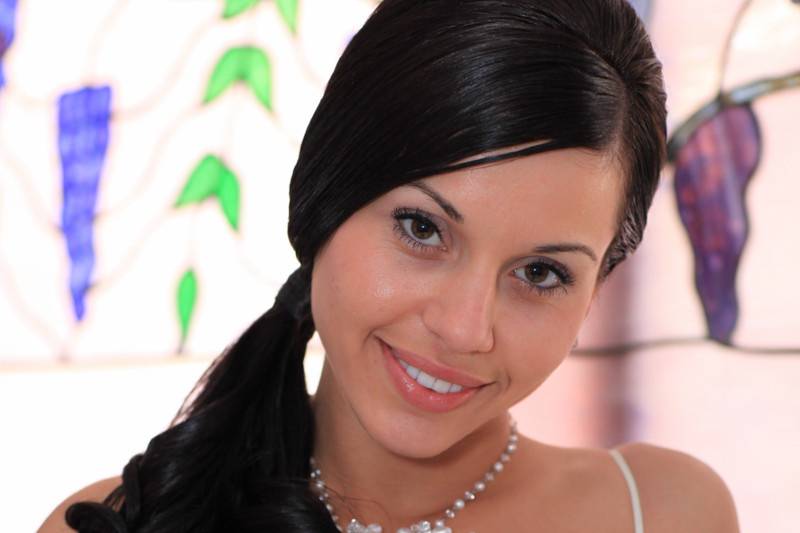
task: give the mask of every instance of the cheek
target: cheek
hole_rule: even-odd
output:
[[[323,342],[330,342],[332,338],[349,343],[363,341],[372,330],[389,320],[402,305],[401,299],[408,284],[403,271],[392,267],[390,250],[384,249],[360,233],[357,226],[343,226],[333,237],[328,245],[317,258],[312,277],[312,311],[317,329]],[[369,248],[369,254],[363,251]]]
[[[507,317],[504,323],[507,327],[503,329],[506,358],[507,385],[512,404],[523,399],[540,386],[563,361],[569,353],[582,323],[584,314],[580,305],[572,305],[561,307],[544,305],[522,318],[518,315],[514,317]]]

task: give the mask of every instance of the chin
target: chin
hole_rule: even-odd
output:
[[[412,459],[428,459],[438,456],[446,451],[460,440],[458,436],[442,429],[442,424],[410,414],[393,414],[388,416],[388,412],[385,416],[378,415],[380,419],[372,421],[363,419],[362,423],[366,431],[374,441],[395,455]]]

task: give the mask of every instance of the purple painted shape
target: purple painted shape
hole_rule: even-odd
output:
[[[738,301],[736,291],[736,278],[742,251],[748,238],[749,226],[745,200],[746,188],[759,163],[761,150],[761,137],[757,119],[749,105],[726,108],[700,126],[678,153],[675,165],[675,188],[680,216],[690,238],[695,260],[695,284],[703,305],[711,338],[723,343],[729,344],[738,319]]]
[[[0,0],[0,89],[5,85],[5,78],[2,61],[6,52],[13,42],[15,31],[15,24],[17,0]]]
[[[87,87],[61,95],[58,101],[58,144],[62,173],[63,204],[61,229],[65,237],[70,264],[69,284],[76,320],[81,321],[85,313],[85,295],[90,285],[95,262],[93,228],[100,178],[108,147],[111,97],[111,88],[107,86]]]

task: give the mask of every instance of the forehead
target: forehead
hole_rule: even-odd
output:
[[[579,238],[592,241],[595,246],[603,245],[601,253],[616,231],[617,214],[622,203],[623,175],[614,159],[607,154],[581,149],[570,148],[545,152],[534,155],[469,168],[420,180],[443,196],[463,214],[465,228],[472,223],[492,224],[496,230],[504,228],[527,233],[534,231],[543,238]],[[412,187],[400,187],[407,193]]]

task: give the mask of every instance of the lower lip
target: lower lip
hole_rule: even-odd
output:
[[[450,411],[462,405],[478,391],[480,387],[465,388],[459,392],[442,394],[422,386],[408,375],[391,352],[387,344],[379,340],[384,354],[384,361],[391,379],[401,396],[409,403],[414,406],[427,411],[437,413],[442,413]]]

